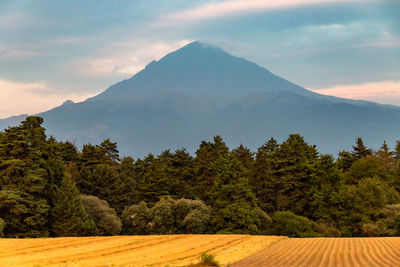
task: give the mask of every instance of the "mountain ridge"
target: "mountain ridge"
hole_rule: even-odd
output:
[[[88,142],[97,143],[103,139],[110,138],[120,143],[121,153],[127,155],[142,156],[148,153],[158,153],[165,149],[175,149],[187,147],[190,152],[194,152],[198,143],[211,138],[215,135],[221,135],[231,147],[244,143],[254,149],[271,137],[282,140],[292,133],[300,133],[310,142],[317,145],[321,152],[336,154],[338,149],[349,149],[356,137],[361,136],[372,146],[378,146],[385,140],[390,143],[400,139],[395,132],[400,132],[400,126],[396,126],[394,122],[400,120],[400,107],[379,104],[371,102],[345,99],[317,94],[277,76],[266,69],[245,59],[231,55],[220,48],[198,42],[193,42],[165,56],[159,60],[150,62],[145,68],[130,78],[114,84],[98,95],[78,103],[67,101],[60,106],[39,114],[44,120],[48,133],[60,139],[75,141],[78,146]],[[7,120],[0,120],[0,127],[4,126]]]

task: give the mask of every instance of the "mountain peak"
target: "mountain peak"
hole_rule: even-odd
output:
[[[312,93],[275,75],[264,68],[243,58],[237,57],[230,54],[217,46],[197,41],[188,44],[177,50],[166,55],[158,61],[152,61],[141,71],[129,79],[114,85],[101,94],[90,100],[125,99],[134,99],[138,100],[151,98],[163,95],[180,95],[198,99],[203,98],[208,102],[212,100],[230,100],[237,99],[246,94],[289,91],[308,95]]]
[[[218,46],[202,42],[198,41],[194,41],[190,43],[177,50],[177,51],[184,50],[189,50],[193,51],[198,50],[210,50],[222,52],[226,53],[223,49]]]
[[[65,100],[67,101],[63,102],[62,106],[71,105],[72,104],[76,104],[71,100]]]

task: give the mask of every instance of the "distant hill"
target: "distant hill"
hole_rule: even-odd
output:
[[[285,138],[291,133],[301,133],[310,143],[316,144],[320,152],[336,154],[340,149],[350,149],[356,137],[361,136],[368,145],[377,149],[384,140],[393,145],[400,137],[400,108],[363,101],[350,100],[321,95],[307,90],[275,75],[264,68],[246,60],[231,55],[220,48],[198,42],[193,42],[157,61],[153,61],[131,78],[113,85],[100,94],[81,103],[74,103],[69,101],[58,107],[40,114],[44,118],[46,131],[59,139],[75,141],[77,145],[90,142],[97,143],[106,138],[119,142],[120,154],[141,157],[150,152],[157,154],[166,149],[176,149],[185,147],[193,153],[201,140],[209,139],[218,134],[232,147],[244,143],[254,150],[272,136],[280,140]],[[1,128],[11,125],[25,117],[14,117],[0,121]]]

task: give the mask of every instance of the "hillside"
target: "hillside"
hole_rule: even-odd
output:
[[[45,120],[45,126],[50,134],[60,139],[74,141],[78,146],[88,142],[98,143],[107,138],[118,141],[121,154],[142,157],[149,153],[157,154],[168,148],[174,150],[183,146],[193,153],[201,140],[208,140],[218,134],[224,138],[229,146],[233,147],[245,142],[253,150],[271,137],[282,140],[292,133],[300,133],[311,143],[316,144],[321,152],[334,154],[343,149],[349,149],[357,136],[361,136],[370,147],[378,148],[385,139],[391,147],[399,137],[400,124],[396,123],[400,118],[400,108],[361,101],[349,100],[316,94],[277,76],[264,68],[246,60],[231,55],[220,48],[197,42],[193,42],[157,61],[152,62],[131,78],[113,85],[100,94],[81,103],[69,103],[40,114]],[[3,128],[10,124],[10,120],[0,120],[0,127]]]

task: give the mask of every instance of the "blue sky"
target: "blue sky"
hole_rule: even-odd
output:
[[[14,1],[0,0],[0,118],[23,113],[33,114],[58,105],[67,99],[81,101],[98,93],[114,83],[132,76],[153,59],[159,59],[164,55],[192,41],[196,40],[220,46],[228,52],[255,62],[276,74],[309,89],[322,93],[357,99],[364,99],[385,103],[400,105],[400,0],[226,0],[222,1],[188,0],[86,1]]]

